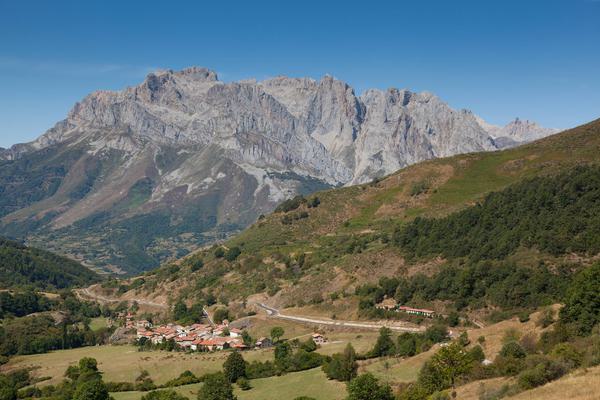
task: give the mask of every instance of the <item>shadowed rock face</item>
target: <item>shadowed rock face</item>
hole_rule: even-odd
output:
[[[488,125],[469,111],[452,109],[433,94],[394,89],[370,90],[359,96],[345,83],[328,76],[320,80],[280,77],[260,82],[221,83],[213,71],[196,67],[178,71],[163,71],[149,74],[140,85],[117,92],[94,92],[75,105],[67,117],[35,141],[0,150],[0,193],[5,193],[0,201],[0,233],[27,238],[44,247],[64,252],[105,269],[135,271],[146,269],[169,257],[181,255],[195,247],[241,229],[287,197],[327,187],[365,182],[419,161],[467,152],[493,150],[538,138],[554,132],[520,119],[503,128]]]

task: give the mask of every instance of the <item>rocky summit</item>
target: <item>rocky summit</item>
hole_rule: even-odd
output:
[[[194,67],[179,71],[161,71],[149,74],[140,85],[116,92],[97,91],[77,103],[65,118],[33,142],[0,149],[0,234],[24,239],[46,249],[69,255],[96,269],[130,273],[149,269],[172,257],[181,256],[201,246],[222,239],[253,222],[261,214],[269,212],[284,199],[328,187],[364,183],[420,161],[463,153],[495,150],[534,140],[556,132],[519,119],[503,127],[490,125],[468,110],[454,110],[432,93],[415,93],[404,89],[368,90],[359,95],[347,84],[328,75],[319,80],[281,77],[260,81],[221,82],[212,70]]]

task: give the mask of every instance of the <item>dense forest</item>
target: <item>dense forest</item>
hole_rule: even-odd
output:
[[[416,218],[413,222],[397,228],[393,236],[393,243],[401,248],[409,259],[422,259],[440,255],[447,259],[444,267],[430,277],[419,273],[410,277],[384,278],[377,284],[362,285],[355,292],[361,299],[359,307],[364,316],[373,318],[394,317],[399,314],[375,308],[374,305],[385,297],[394,298],[401,304],[430,304],[437,300],[449,301],[455,310],[491,307],[507,311],[532,310],[538,307],[564,301],[571,295],[567,290],[575,276],[574,272],[583,268],[572,265],[547,265],[541,260],[534,266],[524,266],[510,258],[520,248],[537,249],[546,254],[556,256],[571,253],[594,255],[600,253],[600,166],[579,166],[560,174],[530,179],[488,195],[481,203],[443,218]]]
[[[485,260],[464,265],[450,265],[432,276],[418,274],[408,278],[381,278],[378,284],[367,284],[357,288],[356,293],[361,299],[359,305],[363,315],[374,318],[389,317],[383,310],[374,308],[375,304],[381,301],[385,297],[394,298],[401,304],[417,304],[424,301],[429,302],[437,300],[451,301],[458,311],[468,307],[474,309],[490,306],[505,310],[531,310],[541,306],[552,304],[563,300],[572,277],[568,271],[552,271],[542,265],[536,268],[521,267],[511,262],[491,260]],[[399,313],[391,313],[392,317]]]
[[[43,250],[25,246],[21,244],[4,238],[0,238],[0,287],[4,289],[25,286],[32,286],[39,289],[47,290],[62,289],[77,286],[85,286],[99,281],[100,277],[89,269],[74,261]]]
[[[600,166],[580,166],[557,175],[540,177],[523,181],[499,192],[489,194],[481,203],[444,218],[437,219],[417,218],[406,226],[398,228],[394,235],[394,243],[402,248],[406,255],[413,258],[441,255],[447,258],[466,257],[474,261],[486,259],[503,259],[514,252],[520,247],[535,248],[553,255],[559,255],[572,252],[580,254],[598,254],[600,250]]]

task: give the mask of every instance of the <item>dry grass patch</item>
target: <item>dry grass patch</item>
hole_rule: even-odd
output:
[[[600,399],[600,367],[596,367],[586,370],[578,370],[556,381],[547,384],[541,387],[526,391],[509,398],[512,400],[582,400],[595,400]]]

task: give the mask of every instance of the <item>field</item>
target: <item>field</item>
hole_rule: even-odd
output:
[[[435,346],[428,351],[406,359],[393,357],[382,359],[377,359],[372,362],[368,361],[362,363],[359,369],[359,373],[369,372],[373,374],[382,381],[388,383],[393,386],[398,384],[411,382],[416,380],[419,372],[424,363],[436,352],[439,347]]]
[[[103,317],[99,317],[91,319],[90,325],[90,329],[94,331],[107,327],[107,319]]]
[[[7,365],[3,366],[3,371],[27,367],[33,368],[35,377],[51,377],[42,383],[42,385],[59,383],[63,378],[64,372],[69,365],[76,364],[82,357],[92,357],[98,360],[99,369],[103,372],[105,381],[120,382],[133,382],[142,370],[147,370],[156,384],[161,384],[180,375],[184,371],[189,370],[198,376],[220,370],[229,352],[205,353],[184,353],[159,351],[139,352],[135,346],[113,346],[107,345],[52,352],[43,354],[14,357]],[[322,346],[318,351],[324,354],[332,354],[341,351],[350,341],[358,352],[364,352],[371,348],[376,339],[377,332],[361,333],[327,332],[329,342]],[[297,337],[301,340],[308,338],[313,331],[300,325],[284,321],[273,321],[277,323],[262,328],[266,333],[273,326],[284,326],[288,337]],[[272,350],[253,351],[244,352],[244,358],[250,362],[256,360],[261,361],[273,359]]]
[[[328,380],[319,367],[315,369],[283,375],[284,376],[251,380],[252,389],[247,391],[242,391],[236,387],[235,393],[239,400],[270,400],[293,399],[300,396],[307,396],[312,397],[318,400],[341,400],[346,396],[345,384],[335,381]],[[174,388],[177,392],[192,399],[196,398],[198,389],[201,384],[195,384]],[[140,400],[144,392],[123,392],[110,394],[117,400]]]
[[[263,315],[258,315],[247,319],[251,325],[246,329],[252,337],[256,338],[265,337],[269,337],[271,329],[276,326],[284,328],[285,333],[283,337],[285,339],[291,339],[296,338],[303,339],[313,332],[311,328],[307,326],[289,321],[269,318]]]
[[[26,356],[17,356],[4,366],[3,370],[29,367],[34,368],[34,375],[38,377],[51,377],[41,384],[55,384],[61,381],[68,366],[77,363],[82,357],[92,357],[96,359],[105,381],[122,382],[134,382],[142,370],[147,370],[155,383],[161,384],[180,375],[184,370],[189,370],[198,376],[211,372],[215,372],[221,369],[222,364],[227,356],[227,352],[207,354],[203,353],[188,354],[184,353],[156,351],[146,352],[139,352],[135,346],[102,346],[90,347]],[[272,352],[267,350],[251,351],[244,354],[247,361],[272,359]]]

